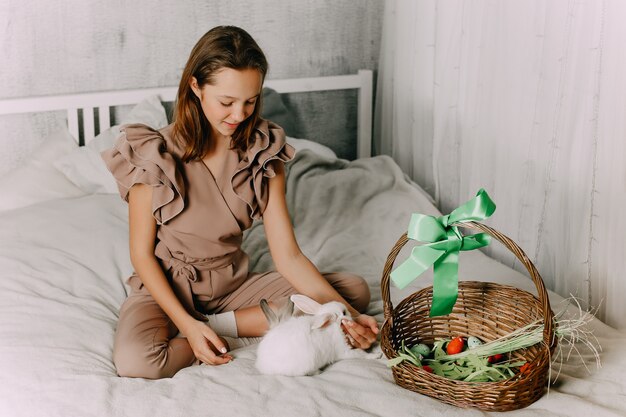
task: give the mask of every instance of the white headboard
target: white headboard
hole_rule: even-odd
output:
[[[79,133],[82,129],[84,143],[88,143],[96,135],[95,122],[95,112],[98,112],[98,122],[99,132],[103,131],[111,126],[110,113],[111,107],[136,104],[145,98],[152,95],[159,95],[162,101],[169,102],[176,100],[177,87],[156,88],[110,91],[67,95],[47,96],[0,100],[0,114],[35,113],[40,112],[66,110],[69,130],[73,137],[79,140]],[[289,79],[273,79],[265,81],[264,86],[274,89],[279,93],[292,93],[352,89],[358,89],[357,158],[367,157],[371,156],[372,119],[373,85],[373,75],[371,70],[359,70],[357,74],[350,75]],[[82,118],[79,118],[79,111],[82,111]],[[82,126],[78,124],[82,119]]]

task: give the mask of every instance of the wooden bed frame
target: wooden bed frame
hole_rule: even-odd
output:
[[[98,131],[102,132],[111,126],[111,107],[136,104],[148,96],[159,95],[162,102],[171,102],[175,100],[178,87],[165,87],[144,89],[109,91],[78,94],[34,97],[0,100],[0,115],[24,113],[32,113],[63,110],[67,112],[68,129],[74,138],[81,143],[80,131],[82,134],[82,143],[86,144],[96,136],[95,119],[96,111],[98,115]],[[352,89],[358,89],[357,158],[371,157],[372,131],[373,75],[372,70],[359,70],[357,74],[349,75],[305,78],[265,80],[264,86],[274,89],[279,93],[292,93]]]

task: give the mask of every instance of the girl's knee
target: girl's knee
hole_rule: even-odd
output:
[[[354,275],[354,289],[355,297],[352,305],[355,309],[361,313],[365,313],[369,305],[371,298],[371,294],[369,286],[367,282],[362,277]]]
[[[158,358],[167,352],[157,352],[151,353],[145,350],[146,346],[142,346],[129,344],[123,347],[117,348],[114,353],[113,358],[117,373],[121,377],[125,377],[155,379],[168,378],[174,376],[160,364],[164,362]]]
[[[366,280],[360,276],[353,274],[344,272],[336,274],[337,280],[333,279],[331,281],[338,291],[355,309],[361,313],[366,312],[371,299],[371,295],[369,286]]]

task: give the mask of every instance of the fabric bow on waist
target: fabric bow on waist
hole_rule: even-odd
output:
[[[391,272],[390,276],[394,284],[401,289],[405,287],[433,265],[434,273],[432,303],[430,313],[430,317],[445,315],[451,312],[458,296],[458,263],[459,251],[471,250],[485,246],[490,243],[491,237],[485,233],[480,233],[464,237],[456,227],[449,224],[469,221],[482,220],[490,216],[495,210],[496,206],[484,189],[480,189],[476,196],[447,215],[435,217],[417,213],[412,214],[407,234],[408,238],[430,243],[414,247],[409,258]]]
[[[206,322],[207,318],[196,310],[194,302],[191,284],[198,281],[198,270],[216,270],[224,268],[233,263],[239,254],[238,251],[219,257],[200,259],[187,257],[180,253],[173,254],[162,241],[159,241],[155,250],[155,255],[165,263],[167,267],[172,269],[172,286],[175,293],[190,314],[195,318]]]

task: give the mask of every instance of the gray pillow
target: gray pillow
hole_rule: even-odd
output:
[[[265,119],[273,121],[283,128],[287,136],[294,136],[296,131],[295,119],[286,106],[282,99],[281,95],[271,88],[265,87],[262,92],[263,96],[262,100],[263,100],[261,116]]]

